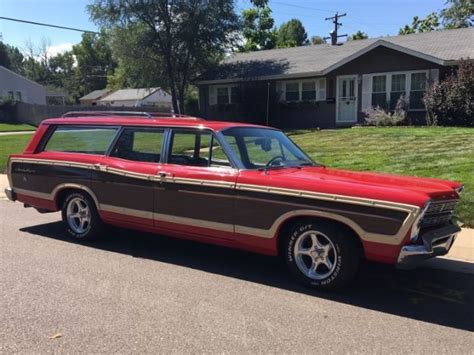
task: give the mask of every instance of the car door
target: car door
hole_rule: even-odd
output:
[[[160,181],[156,188],[154,210],[155,226],[162,229],[197,235],[204,237],[222,239],[232,239],[234,230],[233,223],[233,202],[235,185],[238,172],[233,167],[214,134],[210,131],[199,129],[170,129],[168,137],[166,164],[163,164],[158,174]]]
[[[164,139],[164,129],[148,127],[124,127],[120,133],[108,156],[98,168],[99,172],[102,176],[100,180],[103,181],[101,188],[97,189],[101,203],[101,210],[105,213],[107,218],[111,218],[122,224],[153,226],[153,210],[155,185],[159,182],[155,182],[156,174],[161,168],[161,155]]]

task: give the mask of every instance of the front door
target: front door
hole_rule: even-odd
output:
[[[351,76],[341,76],[337,78],[337,116],[336,120],[340,123],[350,123],[357,122],[357,75]]]
[[[223,239],[232,239],[234,230],[233,223],[233,205],[235,185],[238,171],[232,168],[230,162],[211,131],[196,129],[173,129],[170,131],[167,161],[157,173],[160,180],[156,188],[154,208],[155,227],[165,230],[181,233],[191,236],[196,236],[203,240],[204,238]]]

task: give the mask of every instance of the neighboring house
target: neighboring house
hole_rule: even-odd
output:
[[[43,86],[20,75],[0,65],[0,97],[9,98],[15,101],[23,102],[33,104],[37,104],[46,105],[46,91]]]
[[[408,102],[408,114],[414,123],[424,123],[426,113],[422,98],[428,83],[444,78],[461,59],[474,59],[474,28],[467,28],[362,40],[348,41],[341,45],[320,45],[268,50],[238,54],[228,58],[220,66],[204,75],[198,83],[200,111],[203,117],[209,119],[240,120],[264,123],[280,127],[328,127],[349,126],[364,122],[364,112],[373,105],[393,109],[400,96],[404,94]]]
[[[158,107],[171,110],[172,104],[171,95],[160,88],[141,88],[137,89],[124,89],[116,91],[104,97],[96,103],[101,106],[130,107],[136,107],[149,106]]]
[[[56,106],[65,106],[66,104],[66,100],[68,97],[67,93],[61,91],[55,90],[55,91],[47,89],[46,92],[46,101],[47,105]]]
[[[97,105],[97,101],[98,101],[110,93],[111,93],[111,90],[107,89],[104,89],[100,90],[95,90],[80,98],[79,100],[81,105],[88,106],[93,106]]]

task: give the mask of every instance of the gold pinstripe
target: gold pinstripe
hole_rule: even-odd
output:
[[[97,198],[93,196],[100,210],[147,218],[153,218],[160,220],[193,226],[225,231],[233,231],[237,233],[266,238],[273,238],[278,230],[279,225],[287,218],[299,215],[324,217],[340,221],[348,225],[356,231],[363,240],[368,241],[394,245],[400,244],[419,213],[421,209],[417,206],[380,200],[374,200],[350,196],[321,193],[274,187],[270,187],[247,184],[236,184],[222,181],[182,178],[163,178],[149,174],[133,173],[119,169],[102,167],[101,170],[110,173],[139,179],[193,185],[216,187],[231,189],[235,188],[239,190],[300,197],[321,200],[384,208],[407,212],[407,216],[400,229],[394,236],[366,232],[353,221],[345,217],[329,212],[303,209],[290,212],[279,217],[268,230],[244,226],[234,225],[169,215],[165,215],[139,210],[134,210],[117,206],[99,204]],[[11,170],[11,163],[16,162],[74,167],[98,170],[97,165],[81,163],[72,163],[61,161],[24,158],[14,158],[10,160],[9,174]],[[41,193],[29,190],[13,188],[17,192],[54,201],[55,194]],[[54,193],[59,189],[55,188]]]

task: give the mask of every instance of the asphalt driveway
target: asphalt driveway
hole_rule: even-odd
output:
[[[31,209],[25,209],[18,203],[0,201],[0,352],[220,352],[398,352],[444,352],[469,353],[474,347],[474,274],[426,268],[405,272],[374,264],[365,264],[358,280],[352,288],[341,294],[320,294],[295,285],[278,259],[222,248],[129,231],[112,229],[103,239],[83,245],[65,239],[58,213],[42,215]],[[461,269],[472,270],[471,265],[458,265]]]

